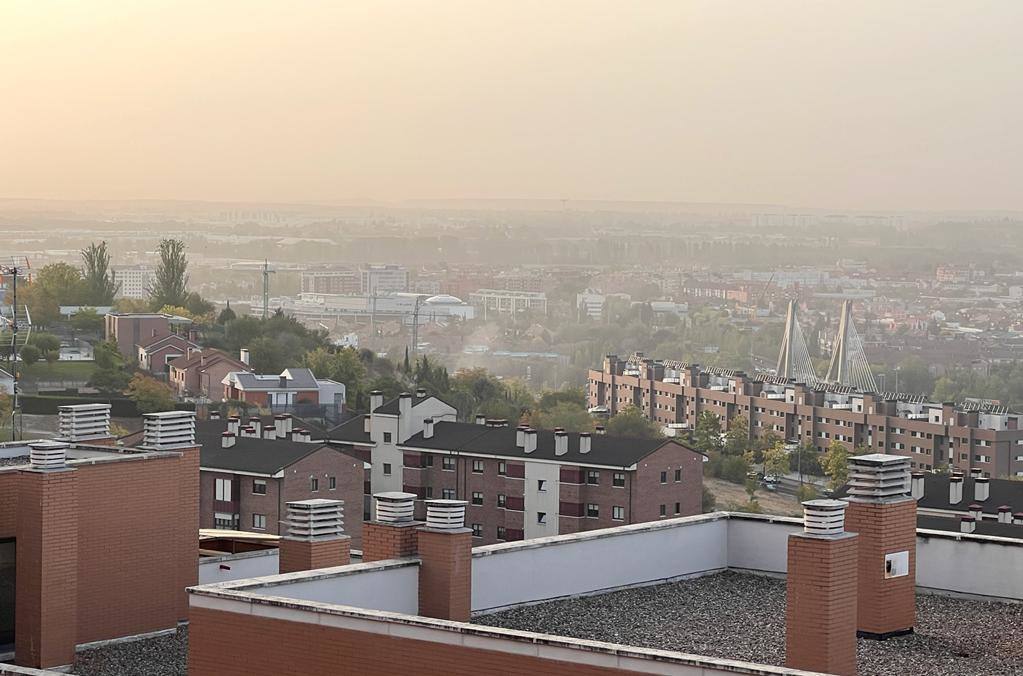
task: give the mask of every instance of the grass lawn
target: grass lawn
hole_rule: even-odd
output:
[[[72,361],[58,362],[51,364],[42,360],[30,366],[21,365],[21,372],[22,380],[26,382],[84,381],[89,381],[96,367],[94,362],[88,361],[78,362]]]

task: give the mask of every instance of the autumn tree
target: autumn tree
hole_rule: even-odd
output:
[[[158,251],[160,258],[149,293],[151,306],[155,311],[167,305],[176,306],[184,306],[187,302],[188,266],[184,242],[176,239],[162,239],[158,247]]]
[[[141,413],[150,413],[170,410],[174,410],[175,400],[173,392],[169,386],[151,377],[138,372],[130,381],[127,388],[127,395],[135,404]]]
[[[848,479],[848,461],[851,454],[842,443],[836,439],[832,441],[822,460],[821,465],[830,480],[830,486],[833,490],[838,488],[846,483]]]
[[[660,427],[645,416],[641,410],[634,406],[627,406],[615,415],[608,419],[606,426],[606,431],[609,436],[640,438],[657,438],[663,436]]]
[[[112,304],[119,287],[110,268],[110,258],[106,241],[102,241],[98,244],[94,242],[80,251],[83,263],[83,303],[92,306],[108,306]]]

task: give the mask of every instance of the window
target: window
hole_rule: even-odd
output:
[[[471,503],[474,505],[481,506],[484,502],[484,497],[482,492],[472,492]]]
[[[587,484],[595,485],[599,485],[599,471],[593,470],[587,471]]]
[[[453,471],[455,468],[455,458],[451,456],[444,456],[442,459],[442,469],[446,471]]]
[[[233,518],[232,514],[216,512],[214,516],[214,527],[220,529],[234,529],[234,524]]]
[[[680,469],[676,469],[674,475],[674,481],[677,482],[681,482],[682,480],[682,470]]]
[[[667,482],[667,473],[666,471],[662,471],[661,473],[660,471],[660,483],[662,484],[666,484]]]
[[[620,521],[624,520],[624,508],[621,506],[612,506],[612,519]]]
[[[267,491],[267,482],[264,480],[254,479],[252,485],[252,493],[259,495],[266,495]]]
[[[547,516],[546,512],[538,512],[537,515],[537,524],[546,524],[546,520]]]
[[[231,501],[231,479],[218,479],[215,480],[215,499],[219,501]]]
[[[472,473],[483,473],[484,469],[484,460],[472,460]]]
[[[498,466],[498,474],[503,476],[507,474],[507,461],[499,461]]]
[[[537,481],[537,490],[541,492],[542,492],[546,491],[546,480],[540,479],[538,480]]]
[[[504,494],[498,494],[497,499],[497,506],[502,508],[506,506],[507,496]]]
[[[391,463],[383,463],[383,474],[386,476],[391,476],[392,474],[392,467]]]
[[[680,502],[676,502],[675,505],[674,510],[674,514],[679,515],[681,512],[681,506]]]
[[[496,530],[497,534],[497,539],[502,540],[506,540],[506,529],[502,526],[498,526]]]
[[[599,518],[599,505],[594,503],[588,503],[586,509],[586,516],[589,518]]]
[[[626,476],[624,472],[614,472],[613,475],[613,487],[624,487],[626,480]]]
[[[432,499],[433,497],[433,489],[431,486],[427,486],[424,490],[424,495],[426,499]]]
[[[383,439],[384,443],[391,443],[392,439],[392,433],[390,432],[384,432],[383,435]]]
[[[420,459],[421,467],[432,467],[434,463],[433,454],[421,454]]]
[[[252,516],[252,526],[254,529],[265,530],[266,526],[266,516],[263,514],[255,514],[255,512]]]
[[[310,491],[315,492],[319,490],[318,485],[318,478],[312,477],[310,479]]]
[[[476,523],[471,524],[472,534],[473,537],[482,537],[482,524]]]
[[[666,516],[666,505],[662,504],[659,507],[659,515],[662,517]]]

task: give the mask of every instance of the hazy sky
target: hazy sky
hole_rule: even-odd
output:
[[[1023,209],[1023,1],[751,0],[585,0],[365,0],[201,0],[3,0],[0,4],[0,197],[161,198],[274,201],[361,198],[543,198],[764,202],[840,208]]]

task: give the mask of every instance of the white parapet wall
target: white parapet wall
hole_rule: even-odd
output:
[[[198,566],[198,581],[200,585],[276,575],[279,571],[279,551],[275,549],[262,550],[214,557],[200,558]]]

